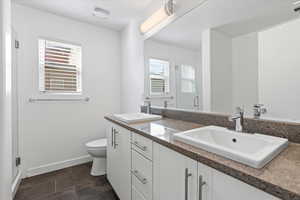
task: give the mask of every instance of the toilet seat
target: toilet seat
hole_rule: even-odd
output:
[[[97,140],[96,140],[86,143],[86,146],[89,148],[106,149],[107,143],[107,139],[105,138]]]

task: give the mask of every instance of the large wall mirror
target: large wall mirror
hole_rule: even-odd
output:
[[[247,116],[282,121],[300,122],[300,13],[293,11],[298,5],[293,0],[270,0],[266,1],[258,0],[208,0],[203,4],[164,28],[159,32],[146,40],[144,45],[145,65],[145,95],[151,99],[152,105],[197,111],[230,114],[234,112],[236,107],[243,107]],[[258,110],[261,116],[256,115]]]

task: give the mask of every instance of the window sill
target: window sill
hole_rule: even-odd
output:
[[[168,95],[151,95],[147,97],[145,98],[147,99],[174,99],[174,96]]]

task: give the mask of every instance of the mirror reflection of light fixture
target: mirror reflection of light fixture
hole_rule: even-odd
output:
[[[151,29],[166,19],[170,16],[174,14],[174,4],[173,0],[169,0],[165,3],[164,3],[163,7],[162,7],[149,17],[146,21],[141,24],[140,29],[141,32],[144,33],[148,32]]]
[[[96,17],[103,19],[107,19],[109,17],[110,13],[110,11],[99,7],[95,7],[93,12],[93,16]]]
[[[293,5],[299,5],[300,4],[300,0],[296,0],[298,1],[293,2]]]

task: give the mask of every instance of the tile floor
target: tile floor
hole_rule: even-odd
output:
[[[85,164],[68,168],[53,172],[24,179],[21,183],[14,200],[119,200],[105,176],[96,177],[90,176],[89,172],[90,172],[91,163]]]

